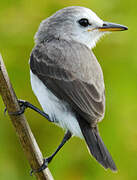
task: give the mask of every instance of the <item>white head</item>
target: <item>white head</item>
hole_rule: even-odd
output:
[[[35,39],[36,43],[39,43],[45,39],[49,39],[49,38],[54,36],[56,38],[64,39],[69,40],[73,40],[84,44],[90,48],[93,48],[96,44],[96,43],[103,34],[109,31],[127,30],[127,27],[121,25],[110,23],[105,22],[98,17],[94,12],[87,8],[83,7],[75,6],[71,6],[73,7],[68,7],[60,10],[58,11],[50,17],[43,21],[42,22],[37,33],[36,32]]]

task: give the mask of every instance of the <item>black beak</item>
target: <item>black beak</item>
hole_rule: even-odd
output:
[[[98,30],[101,31],[107,31],[105,32],[110,31],[122,31],[127,30],[129,29],[125,26],[118,24],[106,22],[104,22],[102,27],[98,27]]]

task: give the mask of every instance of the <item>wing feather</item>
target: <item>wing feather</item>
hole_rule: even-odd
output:
[[[35,47],[33,51],[32,52],[30,60],[30,67],[33,73],[38,76],[41,80],[51,91],[54,94],[60,99],[69,103],[70,107],[85,118],[89,123],[91,123],[103,116],[104,113],[105,99],[104,91],[100,94],[93,83],[90,83],[81,78],[78,78],[77,74],[70,69],[71,70],[69,70],[62,65],[58,63],[52,59],[49,59],[48,53],[50,52],[47,49],[48,46],[42,44],[41,46]],[[66,63],[66,57],[65,57],[60,53],[57,57],[57,46],[56,49],[56,58],[63,58]],[[50,53],[50,57],[54,57],[53,55],[51,56],[51,51]],[[54,54],[53,48],[52,46],[52,50]]]

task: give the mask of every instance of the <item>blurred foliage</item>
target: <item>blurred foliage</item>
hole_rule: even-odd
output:
[[[86,0],[72,0],[67,1],[63,0],[38,0],[6,0],[4,1],[0,0],[0,51],[2,54],[13,86],[19,98],[27,100],[40,107],[38,102],[32,91],[30,84],[28,60],[32,49],[34,45],[33,38],[41,20],[49,16],[56,11],[66,6],[78,5],[90,8],[98,14],[104,20],[123,24],[129,27],[129,31],[115,33],[106,36],[97,46],[94,51],[103,69],[106,88],[106,113],[103,122],[99,124],[101,134],[107,147],[111,153],[118,167],[118,172],[113,174],[110,170],[106,171],[96,162],[90,156],[83,141],[77,138],[72,138],[64,147],[49,166],[52,173],[56,180],[76,180],[88,180],[92,179],[97,180],[101,179],[110,180],[130,180],[128,179],[137,180],[137,174],[136,170],[137,166],[137,47],[136,43],[137,39],[137,25],[136,21],[137,13],[137,0],[130,1],[126,0]],[[29,172],[30,168],[28,163],[17,138],[13,127],[8,117],[3,115],[4,106],[0,97],[0,179],[3,180],[25,180],[34,179],[34,177],[30,177]],[[44,155],[48,156],[53,152],[63,137],[64,132],[59,128],[46,121],[43,117],[30,110],[26,110],[26,115],[33,132]]]

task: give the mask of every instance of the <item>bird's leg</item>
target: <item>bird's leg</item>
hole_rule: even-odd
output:
[[[17,116],[18,115],[20,115],[24,113],[26,108],[28,108],[32,109],[37,112],[43,116],[47,119],[49,120],[47,121],[54,122],[50,119],[49,115],[39,109],[30,103],[26,101],[22,100],[18,100],[18,102],[20,106],[20,110],[16,112],[9,112],[9,114]],[[6,113],[7,109],[5,107],[4,113]]]
[[[44,159],[43,163],[40,168],[39,168],[35,170],[31,170],[31,176],[33,173],[40,172],[46,168],[47,168],[48,165],[52,160],[57,153],[63,146],[71,137],[72,135],[70,131],[68,130],[64,136],[64,137],[60,144],[57,148],[55,152],[50,156],[48,158]]]

